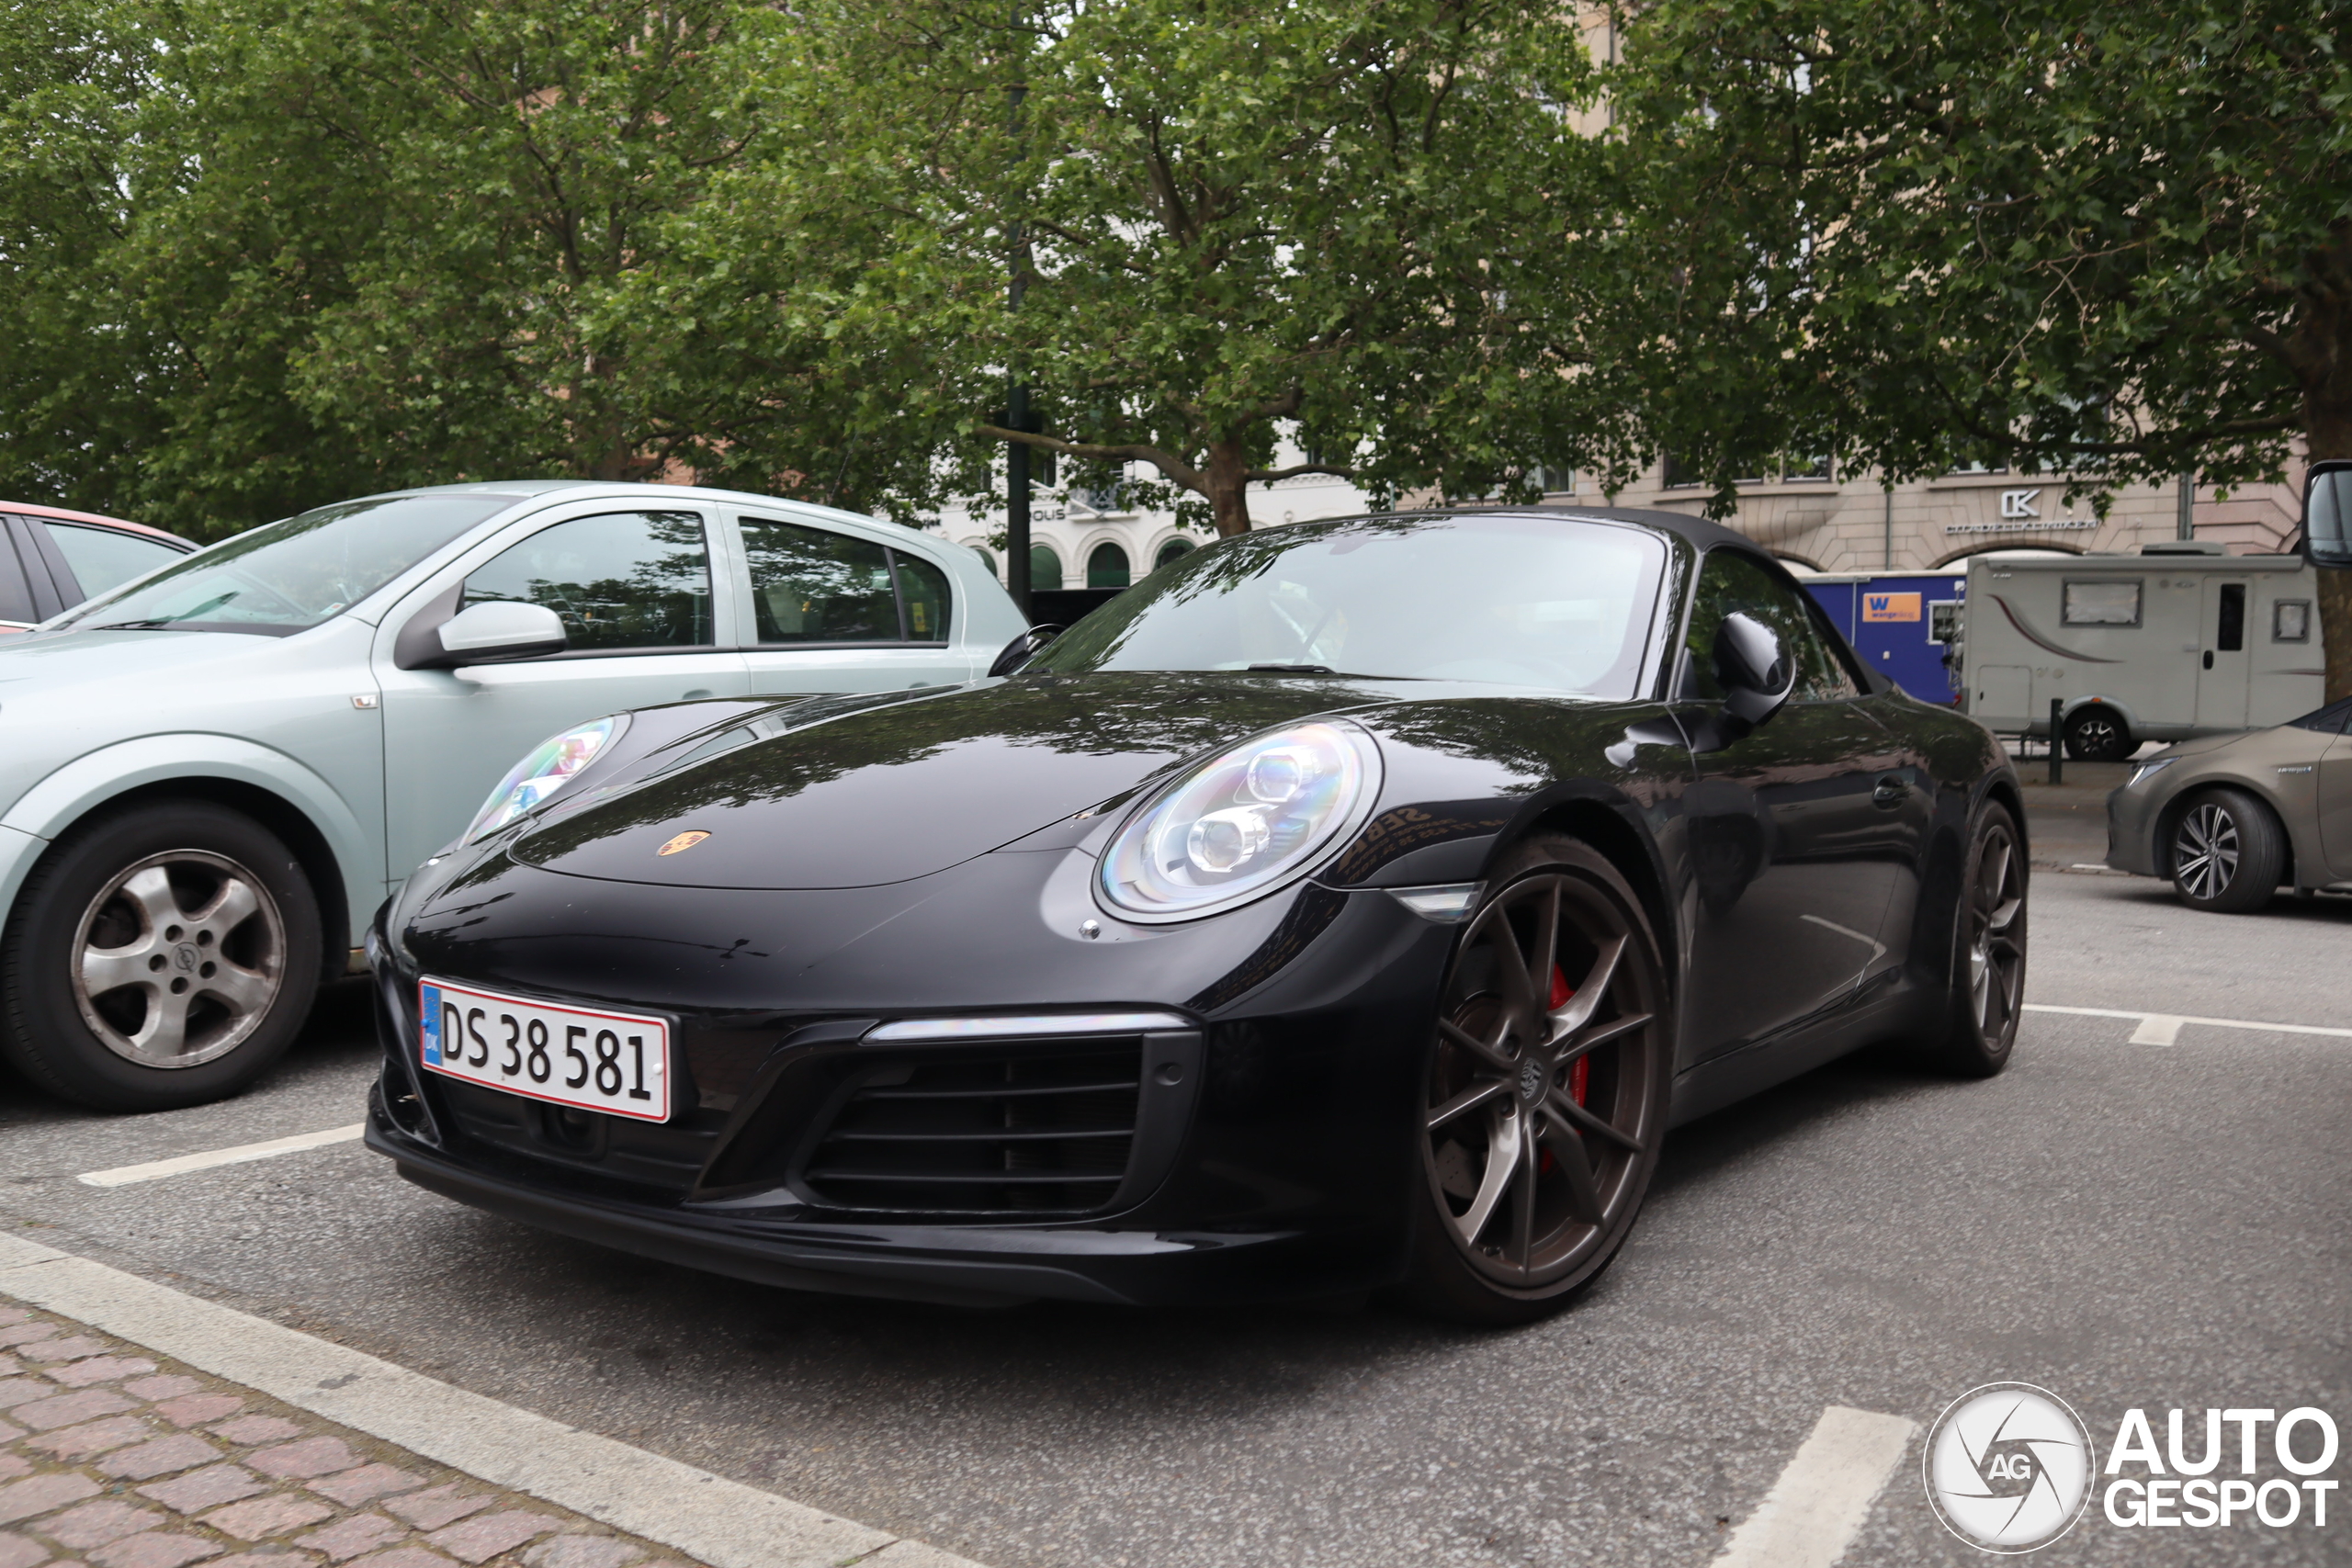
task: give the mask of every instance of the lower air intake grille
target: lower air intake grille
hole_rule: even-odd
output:
[[[896,1063],[868,1073],[854,1087],[815,1144],[801,1179],[819,1201],[841,1208],[933,1213],[1043,1215],[1080,1214],[1108,1206],[1127,1170],[1136,1123],[1141,1052],[1132,1043],[1116,1049],[970,1056]]]

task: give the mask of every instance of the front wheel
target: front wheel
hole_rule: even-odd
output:
[[[2173,880],[2177,896],[2192,908],[2217,912],[2249,912],[2267,905],[2287,868],[2288,848],[2284,829],[2265,804],[2240,790],[2218,789],[2196,796],[2187,806],[2175,827],[2172,852]]]
[[[0,1050],[28,1078],[64,1097],[101,1110],[132,1111],[175,1109],[220,1099],[245,1086],[281,1055],[303,1023],[320,976],[322,934],[315,899],[300,867],[279,839],[247,817],[207,802],[177,801],[138,807],[87,823],[61,838],[27,882],[0,947],[0,1001],[6,1004]]]
[[[1545,836],[1521,845],[1496,870],[1492,893],[1464,929],[1441,1001],[1419,1112],[1422,1180],[1416,1184],[1413,1269],[1403,1292],[1410,1305],[1453,1321],[1489,1325],[1528,1322],[1554,1311],[1608,1266],[1628,1235],[1656,1168],[1664,1135],[1671,1064],[1670,996],[1650,927],[1632,889],[1605,858],[1577,840]]]
[[[1962,864],[1944,1036],[1936,1054],[1950,1069],[1969,1077],[1989,1077],[2003,1071],[2011,1057],[2020,1017],[2027,958],[2029,874],[2014,818],[2005,807],[1989,801],[1981,808]]]

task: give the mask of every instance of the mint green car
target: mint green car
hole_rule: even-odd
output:
[[[267,1066],[295,1037],[320,982],[348,971],[368,917],[411,870],[484,816],[524,809],[550,795],[615,728],[591,722],[655,704],[946,685],[979,677],[1024,621],[976,552],[909,528],[821,507],[709,489],[568,481],[446,486],[343,502],[268,525],[198,552],[0,644],[0,1054],[41,1087],[96,1108],[128,1111],[182,1107],[233,1092]]]

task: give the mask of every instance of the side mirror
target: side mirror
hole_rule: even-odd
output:
[[[1015,672],[1038,652],[1060,635],[1064,628],[1057,625],[1033,626],[1011,640],[994,660],[987,672],[989,677],[1002,677]]]
[[[2304,497],[2302,554],[2317,568],[2352,568],[2352,461],[2333,459],[2311,462],[2307,469]]]
[[[1770,626],[1743,612],[1727,615],[1719,625],[1712,652],[1716,682],[1724,692],[1725,714],[1752,727],[1762,724],[1791,698],[1795,682],[1795,670],[1777,634]]]
[[[471,605],[439,626],[435,632],[440,652],[419,659],[411,668],[457,668],[464,665],[519,660],[564,650],[569,638],[559,615],[543,605],[504,601],[487,601]]]

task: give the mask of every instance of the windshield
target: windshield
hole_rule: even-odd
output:
[[[1666,554],[1662,540],[1644,529],[1567,517],[1476,513],[1432,517],[1389,517],[1296,525],[1245,535],[1182,557],[1089,615],[1027,666],[1035,671],[1244,671],[1495,682],[1611,698],[1633,696]]]
[[[202,630],[285,636],[316,626],[365,597],[462,532],[515,503],[512,494],[446,493],[371,498],[325,506],[263,526],[197,553],[116,594],[94,599],[57,624],[59,627]]]

